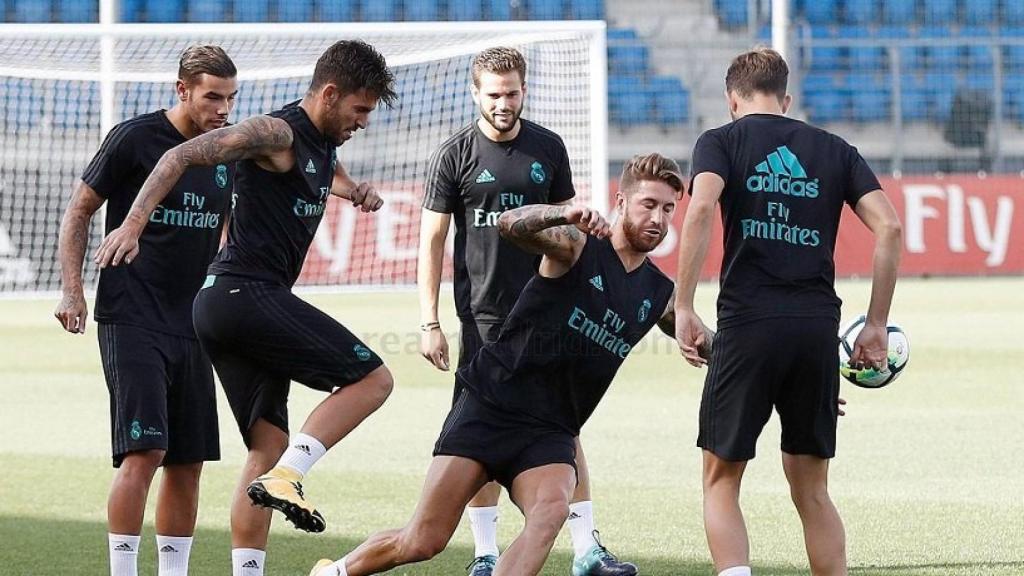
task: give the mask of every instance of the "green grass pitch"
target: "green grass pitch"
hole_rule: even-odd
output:
[[[848,415],[840,421],[838,456],[832,465],[832,493],[845,520],[851,572],[863,575],[1024,575],[1024,335],[1024,278],[907,280],[900,283],[892,317],[906,328],[911,344],[911,364],[894,386],[877,391],[843,386]],[[0,575],[106,574],[105,500],[110,479],[107,395],[99,363],[94,323],[84,337],[63,334],[52,316],[53,300],[0,302]],[[704,372],[686,366],[669,340],[657,334],[633,354],[582,435],[592,473],[597,524],[609,549],[638,564],[645,575],[682,576],[712,573],[702,530],[697,415]],[[413,293],[309,295],[384,355],[396,378],[396,390],[382,409],[326,457],[307,479],[306,492],[329,520],[322,535],[298,534],[279,518],[275,522],[268,557],[268,575],[305,575],[316,558],[341,556],[373,531],[403,524],[416,502],[433,444],[449,405],[452,376],[432,369],[417,353],[417,303]],[[790,503],[780,464],[777,420],[773,418],[758,445],[758,458],[748,467],[743,496],[756,574],[807,574],[799,522]],[[244,452],[221,393],[222,461],[206,466],[191,575],[229,575],[228,502]],[[470,533],[464,522],[446,552],[429,563],[394,570],[395,575],[460,574],[472,557]],[[848,318],[865,310],[870,285],[849,280],[839,285]],[[320,395],[296,385],[291,398],[292,425],[296,429]],[[565,529],[543,574],[568,574],[571,550]],[[140,555],[140,574],[156,575],[151,505]],[[506,546],[521,525],[519,514],[504,498],[499,540]],[[697,292],[705,320],[713,320],[714,285],[704,284]],[[455,336],[449,291],[443,292],[445,329]]]

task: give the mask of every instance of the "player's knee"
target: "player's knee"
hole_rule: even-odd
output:
[[[799,510],[812,511],[819,510],[831,506],[831,500],[825,486],[801,487],[791,486],[791,498],[794,504]]]
[[[178,464],[165,466],[163,472],[165,481],[169,481],[178,485],[198,485],[202,471],[203,463]]]
[[[384,366],[382,366],[371,373],[363,380],[367,390],[379,404],[383,404],[392,392],[394,385],[394,381],[391,372]]]
[[[404,562],[419,562],[428,560],[438,555],[446,546],[447,540],[439,536],[436,530],[424,529],[405,529],[400,536],[400,544],[401,556]]]
[[[166,452],[163,450],[145,450],[128,453],[123,459],[120,468],[120,474],[123,476],[146,476],[151,477],[162,462]]]
[[[568,502],[563,499],[546,499],[538,502],[527,511],[527,527],[544,537],[553,540],[557,535],[569,514]]]

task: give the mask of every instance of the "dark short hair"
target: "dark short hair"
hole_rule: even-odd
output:
[[[761,47],[739,55],[732,61],[726,76],[726,89],[730,92],[734,91],[744,98],[749,98],[755,93],[774,95],[781,101],[786,96],[789,70],[785,61],[778,52],[769,48]]]
[[[503,74],[513,71],[518,72],[521,81],[525,83],[527,67],[525,58],[517,49],[509,47],[493,47],[482,51],[475,56],[472,63],[472,79],[475,86],[479,87],[480,76],[484,72]]]
[[[656,153],[634,156],[624,165],[620,179],[619,189],[625,194],[632,194],[640,181],[655,181],[665,183],[679,195],[683,194],[684,188],[683,177],[679,165],[673,160]]]
[[[196,82],[201,74],[207,74],[221,78],[232,78],[237,76],[237,70],[232,60],[220,46],[212,45],[194,45],[187,48],[182,54],[179,61],[178,79],[188,84],[192,84]]]
[[[394,76],[387,66],[385,59],[375,48],[362,40],[341,40],[332,45],[321,55],[316,64],[310,88],[310,92],[330,83],[335,84],[344,95],[352,94],[364,89],[389,107],[393,105],[397,99]]]

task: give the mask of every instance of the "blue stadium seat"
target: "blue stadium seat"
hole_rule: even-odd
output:
[[[901,116],[904,121],[918,121],[927,119],[929,115],[929,110],[930,100],[927,91],[919,88],[904,88],[901,92]]]
[[[629,126],[647,123],[653,111],[652,101],[650,92],[645,85],[636,82],[635,78],[621,77],[609,77],[609,114],[611,122],[625,126]]]
[[[718,13],[722,23],[727,28],[735,28],[748,25],[748,0],[715,0]]]
[[[923,69],[925,60],[924,57],[924,50],[916,46],[911,46],[907,47],[903,47],[899,49],[900,62],[901,70],[906,71],[913,71]]]
[[[269,0],[247,0],[233,3],[233,16],[235,22],[265,22],[269,21]]]
[[[356,5],[354,0],[322,0],[319,7],[320,20],[326,22],[351,22],[356,20]]]
[[[881,69],[887,67],[887,61],[885,49],[881,47],[861,46],[849,47],[849,66],[851,70],[866,69]]]
[[[649,49],[644,45],[636,43],[608,47],[608,64],[611,74],[622,76],[640,76],[646,74],[649,61]]]
[[[560,20],[564,18],[565,10],[565,4],[563,0],[528,0],[527,7],[527,18],[531,20]]]
[[[968,24],[977,25],[990,25],[996,21],[996,15],[998,4],[998,0],[967,0],[964,4],[964,19]]]
[[[1005,47],[1004,58],[1004,67],[1009,71],[1014,71],[1019,74],[1024,67],[1024,45],[1010,45]]]
[[[882,9],[884,21],[893,24],[902,24],[904,25],[912,23],[916,18],[916,0],[883,0]]]
[[[1024,3],[1014,0],[1004,0],[1003,4],[1002,19],[1004,24],[1011,25],[1024,25]]]
[[[226,2],[223,0],[189,0],[188,7],[188,20],[192,22],[223,22],[227,17]]]
[[[890,109],[891,101],[891,96],[889,90],[858,90],[852,94],[851,99],[853,120],[859,122],[874,122],[887,120],[891,118],[891,113]]]
[[[810,119],[816,123],[825,123],[845,120],[849,118],[849,97],[844,93],[832,91],[814,92],[806,94],[804,106],[808,110]]]
[[[808,74],[803,81],[803,93],[836,91],[842,86],[834,74]]]
[[[282,22],[308,22],[313,21],[313,0],[277,0],[277,21]]]
[[[950,111],[953,99],[957,86],[957,79],[955,74],[944,72],[929,72],[924,75],[924,85],[931,99],[932,103],[930,112],[933,119],[942,121],[948,118]]]
[[[804,6],[804,15],[808,22],[814,25],[824,25],[833,23],[837,20],[838,4],[837,0],[815,0]]]
[[[1013,120],[1019,123],[1024,123],[1024,76],[1017,75],[1015,76],[1008,76],[1004,78],[1003,92],[1004,110],[1004,116]]]
[[[994,60],[993,47],[981,45],[966,46],[965,50],[967,65],[969,69],[979,71],[986,70],[991,71],[994,65]]]
[[[398,0],[361,0],[361,19],[364,21],[395,21],[398,17]]]
[[[405,0],[405,20],[410,21],[438,21],[440,9],[438,4],[438,0]]]
[[[945,45],[943,46],[931,46],[926,49],[928,68],[932,70],[954,70],[960,67],[961,61],[961,46]]]
[[[876,72],[859,71],[848,74],[843,81],[846,89],[852,93],[863,91],[889,91],[889,75],[876,73]]]
[[[845,60],[843,48],[832,46],[823,46],[819,47],[812,47],[811,52],[811,70],[823,72],[835,71],[843,67]]]
[[[987,73],[981,72],[973,72],[968,74],[964,77],[963,86],[968,89],[992,93],[995,87],[995,80],[991,72]]]
[[[94,0],[59,0],[57,4],[57,21],[67,23],[77,23],[98,22],[98,3]]]
[[[987,25],[980,24],[976,25],[961,26],[959,33],[960,37],[977,38],[986,38],[994,36],[994,31],[992,27]]]
[[[649,82],[649,88],[653,95],[655,107],[655,120],[661,125],[673,125],[685,122],[689,116],[689,92],[683,87],[679,78],[674,76],[656,76]]]
[[[141,21],[143,0],[120,0],[119,5],[119,20],[122,22],[137,22]]]
[[[880,12],[880,0],[846,0],[845,5],[845,21],[850,24],[860,25],[872,23],[876,21]]]
[[[448,16],[449,20],[458,21],[478,21],[483,19],[483,6],[480,0],[449,0],[448,5]]]
[[[923,0],[923,12],[924,22],[928,24],[947,24],[954,23],[957,19],[957,0]]]
[[[869,38],[873,36],[872,30],[865,26],[843,26],[838,29],[838,36],[841,38],[855,39],[862,38]]]
[[[510,0],[489,0],[487,3],[487,15],[490,20],[495,21],[506,21],[511,19],[512,15],[511,3]]]
[[[43,23],[52,21],[52,8],[50,0],[15,0],[13,7],[14,11],[13,20],[19,23]]]
[[[635,29],[631,28],[609,28],[606,33],[607,40],[608,44],[619,43],[639,40],[639,37]]]
[[[184,22],[185,8],[183,0],[147,0],[145,6],[147,22],[161,23],[166,22]]]
[[[605,9],[604,0],[570,0],[570,17],[575,20],[601,20],[605,18]]]

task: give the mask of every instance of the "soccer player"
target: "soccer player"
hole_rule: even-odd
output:
[[[878,181],[856,149],[835,135],[785,116],[792,99],[787,93],[788,67],[779,54],[769,49],[760,49],[735,57],[726,75],[726,95],[733,123],[705,132],[697,141],[692,158],[691,198],[682,229],[676,301],[676,335],[680,348],[690,365],[702,366],[695,347],[705,342],[702,321],[693,310],[693,295],[708,244],[716,203],[721,205],[725,233],[717,332],[701,402],[698,444],[703,450],[704,522],[711,554],[719,576],[749,576],[749,544],[738,499],[745,464],[755,456],[756,441],[773,408],[780,414],[783,468],[804,530],[805,544],[813,575],[846,575],[845,537],[842,522],[828,494],[828,467],[835,450],[838,403],[838,327],[841,303],[834,290],[834,250],[842,206],[847,203],[876,236],[872,290],[867,324],[856,342],[851,361],[882,366],[886,361],[886,324],[896,280],[901,246],[901,224]]]
[[[121,227],[107,236],[96,258],[103,265],[130,261],[139,250],[136,240],[157,204],[189,166],[206,166],[237,161],[236,203],[226,245],[212,264],[194,305],[195,329],[219,376],[249,453],[231,508],[233,576],[262,575],[271,513],[250,503],[279,510],[299,529],[316,532],[325,530],[324,517],[304,498],[300,482],[323,454],[383,404],[392,389],[392,377],[380,358],[341,324],[291,293],[330,194],[341,196],[367,212],[379,209],[383,202],[371,185],[354,182],[336,160],[336,149],[368,125],[369,116],[380,101],[390,105],[395,100],[394,79],[383,58],[372,46],[360,41],[338,41],[318,59],[310,86],[302,100],[275,111],[199,137],[167,152],[154,169]],[[287,398],[291,379],[327,394],[289,444]]]
[[[503,211],[531,204],[568,204],[575,195],[567,150],[559,135],[521,117],[526,95],[526,60],[515,48],[497,47],[482,51],[473,59],[471,93],[481,115],[444,142],[429,162],[421,223],[418,270],[423,356],[440,370],[449,370],[448,345],[438,319],[438,297],[445,242],[453,215],[455,223],[454,256],[455,303],[461,324],[458,368],[464,367],[484,344],[494,342],[524,286],[535,273],[540,259],[498,236],[497,219]],[[569,523],[575,558],[572,569],[574,576],[631,576],[637,572],[633,564],[619,561],[598,542],[593,517],[588,473],[583,453],[577,445],[579,481],[570,509]],[[489,576],[498,557],[497,532],[499,484],[491,482],[469,502],[468,513],[475,544],[475,558],[468,568],[471,576]],[[458,399],[464,385],[456,378],[454,400]]]
[[[219,436],[212,368],[196,339],[191,313],[192,301],[219,246],[223,224],[229,213],[234,169],[230,163],[188,170],[152,214],[149,226],[139,240],[146,252],[129,267],[104,269],[100,274],[95,311],[102,364],[109,394],[114,475],[107,506],[110,570],[111,576],[134,576],[137,572],[137,555],[147,496],[157,467],[164,467],[155,515],[160,576],[186,576],[197,511],[200,474],[204,461],[219,460]],[[54,314],[67,332],[84,334],[88,312],[82,285],[82,271],[90,221],[98,209],[107,201],[106,231],[122,224],[141,185],[166,150],[226,124],[237,93],[236,68],[226,53],[218,46],[192,46],[181,55],[175,88],[178,101],[171,109],[143,114],[114,126],[78,182],[61,223],[58,254],[62,272],[63,297]]]
[[[527,283],[496,340],[487,344],[455,374],[463,386],[438,438],[419,505],[406,527],[376,534],[339,561],[320,560],[310,576],[362,576],[429,559],[445,548],[469,500],[492,479],[505,487],[526,518],[524,529],[497,561],[493,574],[518,576],[538,574],[568,513],[577,480],[575,440],[630,351],[657,322],[667,334],[673,334],[672,283],[646,257],[663,240],[683,184],[676,163],[655,154],[632,159],[624,168],[616,205],[620,217],[609,233],[607,221],[586,206],[529,205],[508,210],[497,219],[502,235],[525,251],[543,255],[537,274]]]

